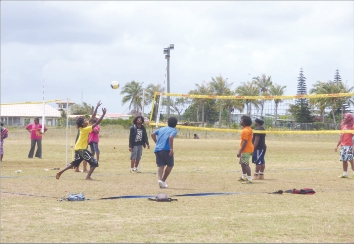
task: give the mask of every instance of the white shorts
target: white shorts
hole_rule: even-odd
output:
[[[351,146],[342,146],[340,152],[340,161],[352,161],[353,159],[353,147]]]

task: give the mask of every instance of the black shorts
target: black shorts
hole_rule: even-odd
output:
[[[174,165],[174,156],[171,156],[169,155],[170,151],[168,150],[161,150],[163,151],[155,152],[156,159],[156,163],[158,167],[164,166],[166,165],[170,167],[173,167]]]
[[[75,153],[75,159],[70,164],[74,166],[74,167],[78,167],[83,160],[87,161],[91,167],[98,167],[98,163],[97,161],[90,152],[86,149],[82,150],[76,150]]]

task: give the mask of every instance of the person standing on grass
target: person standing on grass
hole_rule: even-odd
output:
[[[256,131],[253,135],[252,142],[254,146],[254,151],[252,155],[252,161],[256,166],[254,175],[254,179],[264,180],[265,161],[266,147],[265,140],[266,134],[264,133],[256,133]],[[264,131],[265,130],[263,126],[264,122],[263,120],[257,118],[256,120],[255,118],[255,130],[260,130]]]
[[[97,162],[99,162],[100,151],[98,145],[99,141],[99,137],[100,129],[101,129],[99,125],[95,126],[92,131],[89,135],[88,141],[88,145],[90,145],[91,152],[94,157],[96,155]],[[94,119],[90,120],[90,124],[92,125],[97,122],[97,118],[92,118]],[[87,162],[85,161],[83,162],[84,168],[84,173],[87,165]]]
[[[250,117],[248,116],[242,116],[241,119],[240,125],[244,127],[243,128],[241,132],[241,136],[240,147],[238,154],[237,152],[237,157],[240,158],[239,164],[241,165],[242,171],[242,177],[240,177],[238,181],[240,181],[244,184],[248,184],[252,183],[252,180],[251,169],[249,165],[249,162],[252,156],[254,149],[252,142],[253,133],[251,127],[252,121]]]
[[[172,170],[174,163],[174,154],[173,145],[174,139],[177,135],[177,131],[175,128],[177,124],[177,119],[174,117],[170,117],[168,120],[168,126],[160,128],[153,132],[151,136],[156,145],[154,151],[156,159],[156,163],[158,168],[158,185],[162,188],[168,188],[168,185],[166,184],[166,180]]]
[[[75,159],[67,167],[60,171],[56,175],[56,179],[59,179],[62,173],[69,169],[71,169],[74,167],[78,167],[83,160],[87,161],[90,165],[90,169],[87,174],[86,180],[92,180],[91,176],[96,167],[98,167],[98,162],[93,156],[87,149],[88,145],[88,140],[89,134],[96,126],[100,124],[106,113],[106,108],[102,108],[102,114],[100,118],[92,125],[88,127],[89,121],[83,116],[81,116],[77,119],[76,124],[80,130],[80,134],[78,139],[75,145]],[[101,104],[99,100],[95,109],[96,113],[98,108]]]
[[[351,133],[342,133],[344,134],[340,134],[340,137],[336,147],[335,146],[334,150],[336,153],[339,146],[340,144],[341,146],[340,155],[340,159],[343,163],[343,174],[338,177],[342,178],[348,178],[348,160],[351,164],[351,165],[353,172],[353,176],[352,176],[354,179],[354,172],[353,151],[353,134]],[[343,119],[341,123],[341,130],[354,130],[354,117],[351,113],[348,113],[344,114]]]
[[[31,147],[28,156],[28,158],[33,158],[33,156],[36,144],[37,142],[37,149],[35,155],[35,157],[42,158],[42,143],[41,145],[42,139],[42,124],[39,123],[39,118],[35,118],[33,123],[30,124],[25,127],[28,130],[30,134],[31,143]],[[46,133],[47,129],[44,125],[44,133],[45,131]]]
[[[131,153],[130,159],[131,161],[131,167],[130,172],[133,173],[139,173],[138,168],[139,163],[141,159],[142,153],[142,148],[148,147],[146,149],[150,149],[148,138],[147,134],[146,129],[143,124],[144,120],[143,116],[136,116],[133,120],[133,124],[130,128],[129,141],[129,150]]]
[[[1,123],[1,135],[0,150],[0,162],[2,162],[4,154],[3,143],[4,145],[4,138],[5,140],[8,136],[8,129],[2,126],[5,124]]]

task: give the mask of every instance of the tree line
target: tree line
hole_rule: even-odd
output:
[[[252,115],[252,109],[257,109],[259,117],[264,117],[264,110],[265,100],[250,99],[238,100],[210,99],[202,99],[200,98],[192,99],[182,97],[170,100],[170,107],[171,115],[177,116],[179,120],[199,122],[209,124],[213,124],[217,123],[219,127],[232,125],[231,114],[237,111],[241,114]],[[228,82],[228,79],[220,75],[215,77],[211,77],[211,81],[205,81],[195,84],[195,89],[188,92],[189,94],[200,95],[235,96],[283,96],[287,87],[273,82],[272,78],[263,73],[261,76],[253,77],[251,81],[242,82],[234,89],[232,88],[233,82]],[[344,98],[338,98],[296,99],[295,103],[290,105],[287,111],[295,122],[300,123],[310,123],[317,122],[338,124],[343,113],[348,111],[350,105],[354,104],[353,96]],[[143,102],[145,106],[151,105],[154,101],[154,114],[153,118],[156,118],[159,99],[154,99],[154,92],[163,92],[163,87],[159,84],[150,84],[144,88],[143,83],[132,80],[124,85],[121,89],[120,95],[124,95],[122,99],[122,105],[129,103],[130,114],[134,116],[141,114]],[[338,68],[335,74],[334,80],[322,81],[318,81],[309,89],[310,94],[323,94],[346,93],[352,92],[354,87],[350,87],[341,81]],[[93,111],[93,106],[83,103],[83,105],[73,105],[72,114],[79,114],[88,113]],[[297,95],[307,94],[306,81],[301,67],[298,83]],[[272,102],[274,106],[273,117],[273,125],[277,126],[279,105],[284,101],[280,99],[273,99]],[[168,105],[165,97],[162,101],[162,105]],[[165,120],[163,113],[159,119]]]

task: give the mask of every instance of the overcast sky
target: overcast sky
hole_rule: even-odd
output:
[[[354,1],[348,1],[208,1],[75,1],[1,1],[1,103],[33,101],[43,101],[43,80],[45,85],[44,100],[67,99],[77,103],[86,102],[94,106],[99,99],[110,113],[128,113],[127,105],[122,106],[122,96],[119,90],[112,90],[109,85],[113,81],[118,81],[121,87],[133,80],[143,82],[143,87],[152,84],[166,85],[166,72],[167,62],[163,53],[163,49],[174,43],[175,49],[171,51],[170,68],[170,81],[171,93],[187,93],[203,82],[220,75],[227,79],[234,91],[241,82],[251,81],[253,77],[265,74],[272,77],[273,82],[287,87],[286,95],[296,95],[299,72],[302,66],[308,91],[316,81],[332,80],[338,67],[342,80],[350,86],[354,86],[354,27]]]

